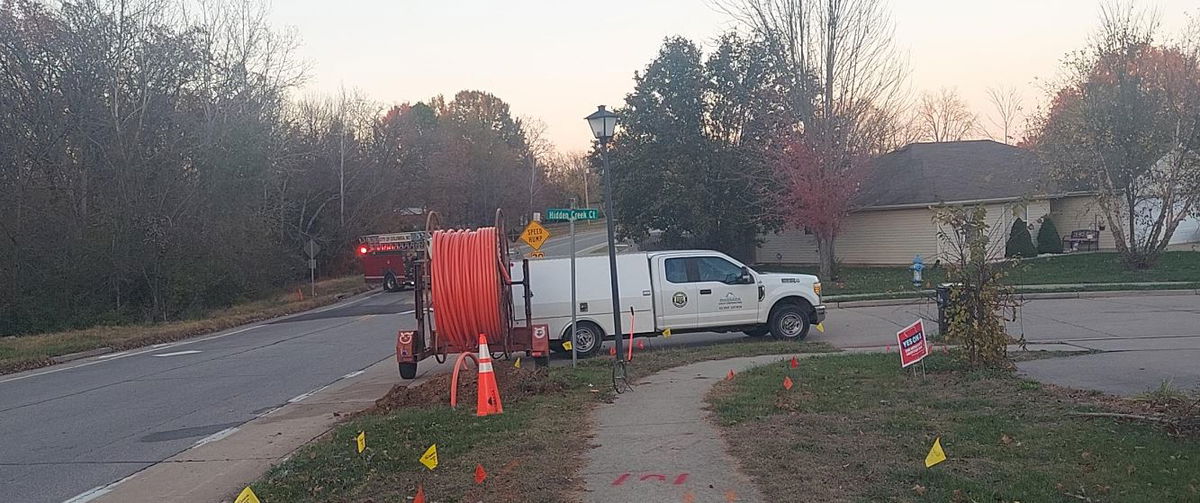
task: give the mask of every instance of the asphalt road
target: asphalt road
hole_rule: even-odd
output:
[[[396,329],[413,325],[410,294],[373,294],[318,311],[155,348],[146,348],[0,378],[0,502],[60,502],[128,476],[145,467],[187,449],[212,436],[379,361],[393,356]]]

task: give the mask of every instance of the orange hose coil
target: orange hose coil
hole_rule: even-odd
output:
[[[439,337],[445,337],[451,348],[472,348],[476,346],[479,334],[486,334],[491,343],[498,343],[501,335],[500,300],[501,274],[498,237],[495,227],[487,227],[476,230],[447,230],[434,232],[431,253],[431,291],[434,317]]]

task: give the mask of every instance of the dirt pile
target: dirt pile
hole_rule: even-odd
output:
[[[511,362],[503,361],[496,361],[494,367],[502,403],[507,404],[516,402],[526,397],[561,392],[566,387],[562,382],[551,379],[546,369],[514,368]],[[425,382],[413,387],[402,384],[396,385],[383,397],[375,401],[375,406],[364,413],[384,413],[402,407],[449,405],[451,374],[442,374],[431,378]],[[477,376],[475,368],[469,366],[461,371],[458,384],[458,399],[460,406],[474,408],[476,399],[477,387]]]

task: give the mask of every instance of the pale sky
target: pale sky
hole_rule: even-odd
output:
[[[333,93],[343,84],[385,104],[421,101],[438,94],[450,96],[462,89],[481,89],[492,93],[509,103],[515,116],[540,119],[547,125],[547,135],[560,151],[579,151],[588,148],[591,135],[583,118],[601,104],[618,107],[633,87],[633,72],[643,70],[656,54],[664,37],[680,35],[701,43],[707,52],[716,36],[733,26],[724,14],[713,10],[705,0],[612,0],[592,2],[573,0],[502,1],[322,0],[275,0],[272,17],[278,25],[296,28],[301,38],[300,57],[312,66],[306,92]],[[1056,76],[1062,56],[1083,46],[1098,23],[1099,0],[892,0],[897,46],[908,58],[912,93],[954,87],[984,121],[991,110],[985,94],[987,86],[1012,85],[1022,91],[1027,112],[1044,101],[1043,82]],[[1162,0],[1144,2],[1160,10],[1165,35],[1174,35],[1184,23],[1186,14],[1199,12],[1196,0]]]

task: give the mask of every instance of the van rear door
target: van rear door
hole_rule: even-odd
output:
[[[672,328],[679,329],[696,327],[698,323],[698,289],[696,283],[689,281],[690,260],[685,257],[655,257],[655,279],[658,301],[658,329]]]

